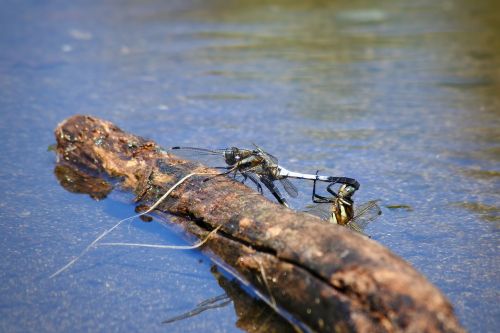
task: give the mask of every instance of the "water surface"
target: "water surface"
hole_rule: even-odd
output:
[[[472,332],[493,332],[500,324],[499,298],[500,148],[500,5],[494,1],[360,1],[237,1],[121,1],[28,1],[21,3],[6,0],[0,12],[0,136],[3,144],[0,173],[0,252],[0,331],[115,331],[230,332],[246,330],[233,303],[166,326],[161,321],[188,311],[204,300],[225,292],[210,270],[211,262],[200,252],[170,252],[147,249],[99,248],[92,251],[68,272],[52,280],[47,277],[81,251],[102,231],[133,213],[132,196],[115,191],[102,202],[63,190],[54,175],[55,157],[46,149],[54,140],[52,132],[59,121],[81,112],[111,120],[126,130],[155,140],[163,145],[200,145],[205,147],[248,146],[254,141],[278,157],[288,169],[344,175],[357,178],[362,184],[355,200],[382,199],[383,215],[367,230],[372,237],[414,265],[450,299],[462,324]],[[124,226],[109,237],[110,241],[186,244],[186,237],[173,225],[135,221],[129,230]],[[291,202],[298,210],[309,203],[311,184],[295,182],[302,194]]]

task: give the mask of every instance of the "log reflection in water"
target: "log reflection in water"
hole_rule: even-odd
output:
[[[215,309],[224,307],[228,305],[232,302],[238,319],[236,323],[237,327],[250,333],[279,332],[289,332],[296,331],[295,327],[290,324],[280,316],[263,301],[253,298],[245,292],[235,280],[230,280],[220,273],[217,266],[213,265],[211,271],[219,284],[225,291],[225,293],[208,299],[203,301],[198,304],[191,310],[167,319],[161,323],[167,324],[191,318],[200,314],[207,310]]]
[[[114,187],[104,179],[87,174],[76,168],[64,164],[58,163],[54,169],[54,173],[61,186],[69,192],[81,194],[87,194],[92,198],[96,200],[101,200],[107,197]]]
[[[226,294],[221,294],[221,295],[210,298],[196,305],[197,306],[193,309],[180,315],[175,316],[165,320],[161,323],[166,324],[190,318],[195,316],[207,310],[212,309],[221,308],[227,306],[231,301]]]

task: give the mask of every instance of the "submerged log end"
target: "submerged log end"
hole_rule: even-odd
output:
[[[160,147],[153,142],[131,134],[127,134],[111,122],[84,115],[75,115],[61,122],[54,131],[57,142],[57,152],[60,163],[76,166],[91,173],[105,175],[112,177],[121,177],[123,181],[122,186],[126,188],[135,189],[138,183],[145,175],[146,164],[155,162],[154,158],[148,159],[159,151]]]

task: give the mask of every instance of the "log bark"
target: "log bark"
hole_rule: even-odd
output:
[[[297,212],[272,202],[244,185],[225,177],[205,181],[208,176],[193,176],[173,191],[169,197],[157,209],[162,212],[186,217],[190,220],[178,219],[186,230],[202,238],[219,225],[221,230],[204,245],[217,259],[249,283],[272,304],[285,311],[313,331],[330,332],[464,332],[454,314],[451,304],[438,290],[410,265],[381,245],[344,228],[326,223],[306,213]],[[213,173],[217,171],[176,157],[163,150],[154,142],[124,132],[112,123],[88,116],[77,115],[64,121],[55,129],[59,162],[89,172],[120,178],[122,187],[135,193],[140,201],[152,204],[184,176],[192,172]]]

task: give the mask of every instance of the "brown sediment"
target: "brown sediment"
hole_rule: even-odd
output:
[[[315,331],[328,332],[463,332],[447,299],[415,269],[381,245],[344,228],[326,223],[308,214],[293,211],[270,201],[244,185],[225,177],[220,177],[206,181],[207,176],[195,175],[176,188],[167,199],[158,206],[156,210],[190,218],[189,223],[184,219],[175,219],[188,231],[202,238],[217,226],[221,228],[205,245],[218,260],[234,270],[260,292],[276,302],[278,306]],[[121,178],[121,187],[134,192],[143,202],[153,203],[185,175],[195,172],[216,174],[216,171],[178,158],[162,150],[153,142],[124,132],[110,122],[87,116],[74,116],[62,122],[56,129],[57,149],[60,163],[87,172]]]

